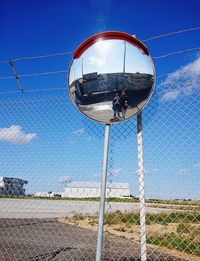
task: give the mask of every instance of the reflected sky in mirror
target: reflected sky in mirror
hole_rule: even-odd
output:
[[[97,72],[98,74],[111,73],[123,72],[132,73],[140,72],[141,73],[145,73],[153,75],[153,69],[151,64],[149,61],[149,57],[143,53],[141,49],[132,45],[127,42],[120,40],[99,40],[87,50],[84,53],[80,58],[74,60],[70,70],[71,71],[70,80],[70,84],[75,80],[81,78],[83,74],[87,74],[93,72]]]
[[[81,112],[92,119],[103,122],[109,121],[114,122],[122,121],[131,117],[137,113],[146,103],[153,89],[154,81],[154,68],[149,56],[145,54],[140,48],[122,40],[102,40],[100,39],[86,50],[81,56],[80,58],[73,60],[69,73],[69,86],[70,96]]]

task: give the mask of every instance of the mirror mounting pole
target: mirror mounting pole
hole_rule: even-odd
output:
[[[102,169],[101,186],[101,191],[99,207],[99,211],[98,230],[97,244],[96,251],[96,261],[101,261],[102,248],[103,244],[103,232],[104,222],[105,204],[106,190],[107,176],[108,156],[109,147],[110,129],[110,122],[106,122],[105,129],[104,148],[104,153]]]
[[[145,218],[146,220],[145,211],[145,204],[144,185],[144,173],[143,156],[143,152],[142,133],[142,112],[140,111],[137,115],[137,132],[138,152],[138,169],[139,189],[139,194],[140,214],[140,225],[141,251],[141,261],[145,261],[147,260],[146,253],[146,223]]]

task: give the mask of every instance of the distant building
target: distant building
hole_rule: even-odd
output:
[[[24,184],[28,184],[28,181],[16,178],[4,177],[0,177],[0,194],[3,195],[25,195],[25,189],[23,187]]]
[[[63,192],[37,192],[33,195],[36,197],[50,197],[48,198],[57,197],[58,198],[62,196]]]
[[[80,198],[95,197],[100,197],[101,184],[97,182],[72,182],[67,184],[66,183],[64,193],[62,193],[62,197]],[[107,185],[106,193],[106,197],[115,197],[117,198],[130,197],[130,191],[129,184],[127,183],[114,183]]]
[[[70,86],[72,95],[76,92],[76,96],[81,100],[82,99],[84,100],[88,96],[95,95],[99,95],[102,93],[110,93],[113,98],[113,92],[125,90],[126,91],[132,91],[151,90],[153,81],[153,75],[149,74],[136,72],[137,73],[116,73],[98,74],[95,72],[93,73],[83,75],[83,78],[76,79]]]

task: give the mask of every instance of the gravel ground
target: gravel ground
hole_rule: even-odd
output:
[[[99,206],[99,202],[89,201],[78,201],[56,200],[51,200],[29,199],[0,199],[0,218],[50,218],[70,216],[77,214],[86,215],[94,215],[98,213]],[[106,211],[110,211],[114,212],[118,210],[123,212],[128,211],[139,211],[139,203],[110,202],[108,206],[106,203]],[[169,209],[160,208],[146,207],[146,213],[156,213],[169,212]]]

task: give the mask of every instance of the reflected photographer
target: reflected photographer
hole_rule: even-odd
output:
[[[121,110],[122,115],[122,119],[125,120],[126,113],[128,108],[129,103],[128,101],[128,97],[127,97],[124,89],[121,94],[120,100]]]
[[[114,98],[113,101],[113,109],[114,113],[113,118],[114,120],[121,119],[120,113],[121,109],[121,101],[118,93],[116,93]],[[117,115],[118,117],[115,116]]]

